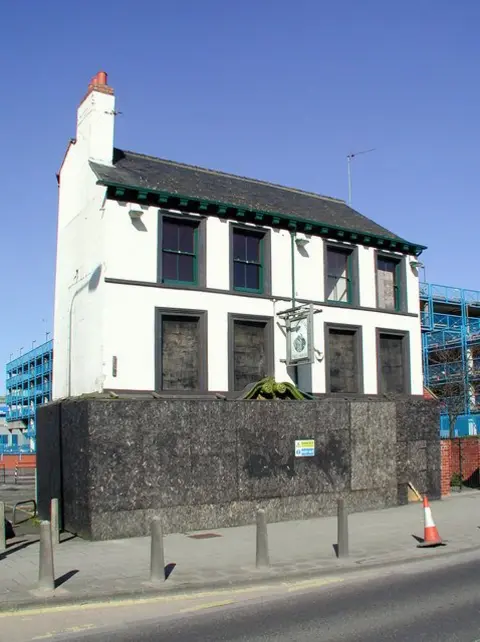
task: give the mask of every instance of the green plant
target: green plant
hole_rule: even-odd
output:
[[[451,487],[460,487],[462,484],[462,480],[461,475],[457,472],[456,472],[452,474],[450,484]]]
[[[253,385],[242,397],[244,399],[269,400],[279,399],[288,400],[302,400],[309,397],[290,382],[276,382],[273,377],[266,377]]]

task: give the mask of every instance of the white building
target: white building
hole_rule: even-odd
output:
[[[238,393],[249,383],[271,374],[278,381],[296,381],[301,389],[314,393],[359,394],[399,393],[421,395],[423,390],[418,278],[415,262],[424,247],[406,241],[348,207],[343,201],[269,183],[119,150],[114,147],[115,98],[103,71],[93,79],[78,110],[76,138],[70,142],[59,175],[59,203],[55,303],[53,399],[104,390],[182,393],[201,392]],[[314,303],[312,361],[287,368],[287,347],[282,310]]]

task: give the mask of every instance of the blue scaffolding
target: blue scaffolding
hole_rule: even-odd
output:
[[[441,399],[443,406],[443,413],[441,421],[441,436],[448,436],[450,429],[450,419],[453,415],[456,421],[453,430],[456,435],[480,433],[480,291],[470,290],[420,282],[420,300],[423,354],[424,384]]]
[[[8,409],[6,417],[6,423],[20,429],[22,436],[26,439],[26,443],[16,446],[5,447],[0,445],[0,452],[17,454],[24,453],[34,453],[36,449],[36,429],[35,420],[37,407],[51,401],[52,390],[53,341],[50,340],[6,364],[6,388],[7,392],[5,400]]]

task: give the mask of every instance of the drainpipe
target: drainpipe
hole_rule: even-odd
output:
[[[295,244],[296,232],[290,232],[291,240],[291,271],[292,293],[291,297],[292,301],[292,308],[294,308],[296,304],[296,293],[295,270]]]
[[[72,389],[72,328],[74,304],[77,296],[87,288],[91,292],[96,290],[99,284],[102,271],[102,265],[99,265],[90,275],[89,280],[79,287],[74,293],[70,301],[69,314],[68,337],[68,370],[67,374],[68,378],[67,385],[68,397],[71,397]],[[74,285],[78,285],[77,281]]]
[[[292,300],[292,308],[295,308],[296,304],[296,289],[295,266],[295,247],[296,231],[290,231],[291,243],[291,272],[292,294],[291,298]],[[298,366],[291,366],[293,383],[298,387]]]

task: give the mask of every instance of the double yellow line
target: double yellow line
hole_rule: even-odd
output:
[[[139,605],[158,604],[166,604],[184,601],[197,601],[225,597],[224,600],[202,602],[178,611],[182,613],[231,605],[238,602],[238,598],[249,594],[266,592],[270,595],[275,591],[280,595],[286,592],[290,592],[313,589],[344,582],[344,578],[338,577],[325,577],[309,580],[275,583],[260,585],[254,585],[233,589],[221,589],[203,592],[166,595],[159,595],[146,598],[139,598],[121,599],[102,602],[91,602],[80,604],[69,604],[53,606],[46,606],[0,612],[0,619],[19,617],[26,617],[50,613],[73,612],[115,608],[122,608]]]

